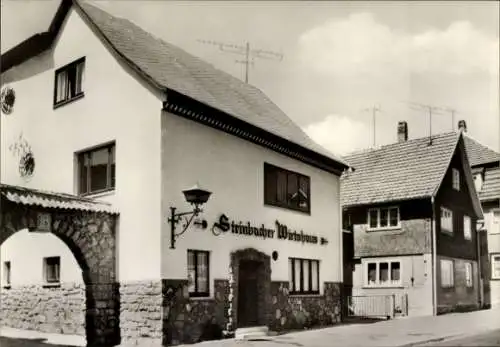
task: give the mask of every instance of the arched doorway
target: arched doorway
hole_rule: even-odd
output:
[[[109,205],[69,195],[50,193],[13,186],[0,185],[0,245],[13,234],[24,229],[35,231],[44,230],[52,233],[62,240],[69,248],[80,266],[85,287],[86,298],[85,331],[88,346],[114,346],[120,344],[119,311],[119,286],[116,280],[116,239],[115,230],[117,215]]]

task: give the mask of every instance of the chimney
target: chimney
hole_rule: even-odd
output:
[[[467,132],[467,128],[465,120],[459,120],[458,125],[458,130],[460,131]]]
[[[408,126],[406,121],[401,121],[399,122],[398,123],[397,135],[398,137],[398,142],[404,142],[408,140]]]

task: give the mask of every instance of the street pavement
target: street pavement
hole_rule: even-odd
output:
[[[251,341],[230,339],[214,341],[208,341],[193,345],[182,345],[187,347],[313,347],[368,346],[372,347],[387,346],[399,347],[434,346],[445,346],[452,341],[456,341],[464,346],[470,346],[466,343],[478,343],[474,346],[483,345],[500,346],[498,334],[500,326],[500,308],[466,313],[456,313],[433,317],[409,317],[369,324],[362,324],[342,325],[321,329],[296,332]],[[0,347],[47,347],[85,346],[85,337],[37,333],[2,327],[0,331]]]

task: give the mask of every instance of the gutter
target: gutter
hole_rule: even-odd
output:
[[[431,198],[432,217],[431,220],[431,231],[432,243],[431,247],[432,255],[432,296],[433,316],[437,316],[437,262],[437,258],[436,227],[436,222],[435,203],[435,199],[433,195]]]

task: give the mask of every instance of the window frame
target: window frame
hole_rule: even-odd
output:
[[[264,205],[269,206],[278,207],[311,215],[311,179],[309,176],[274,165],[264,161],[264,177],[263,181],[264,189]],[[286,193],[287,199],[286,203],[278,202],[277,193],[278,189],[276,187],[276,196],[274,200],[268,199],[268,189],[269,191],[268,182],[268,170],[272,170],[276,172],[281,172],[285,174],[287,183],[286,186]],[[307,195],[306,199],[307,203],[307,208],[302,208],[293,206],[289,203],[288,180],[289,175],[296,175],[297,179],[298,190],[300,190],[300,179],[305,179],[307,183]],[[273,184],[278,187],[277,180]]]
[[[453,259],[440,259],[440,287],[444,289],[450,289],[455,287],[455,263]],[[443,284],[443,273],[442,269],[443,269],[442,265],[443,263],[447,263],[451,264],[451,284]]]
[[[494,259],[495,257],[499,257],[500,258],[500,253],[491,253],[490,256],[491,271],[490,275],[490,279],[493,280],[500,280],[500,270],[497,277],[495,274],[495,266]],[[499,258],[498,263],[500,263],[500,260]],[[499,266],[500,268],[500,265]]]
[[[473,241],[472,240],[472,218],[467,215],[464,214],[463,217],[463,235],[465,240]],[[466,233],[466,230],[468,230],[468,233]],[[465,222],[468,221],[468,223]],[[468,228],[465,227],[468,226]]]
[[[193,249],[188,249],[186,255],[189,260],[189,253],[193,253],[194,259],[194,264],[195,274],[194,279],[195,291],[190,293],[188,288],[189,297],[193,298],[194,296],[199,298],[204,297],[210,297],[210,289],[211,285],[210,278],[210,251]],[[198,254],[206,254],[207,264],[207,291],[198,291]],[[187,271],[189,266],[189,261],[187,263]]]
[[[81,98],[85,95],[83,89],[83,82],[84,78],[83,77],[85,73],[86,61],[86,57],[84,56],[65,65],[55,70],[54,77],[54,82],[53,105],[54,109],[64,105],[72,102]],[[70,69],[79,65],[79,64],[83,64],[82,80],[80,83],[80,92],[72,96],[67,97],[63,100],[57,101],[58,89],[58,75]]]
[[[403,263],[401,258],[394,259],[382,259],[366,260],[363,262],[364,286],[371,288],[387,288],[402,287]],[[388,263],[388,279],[387,283],[380,283],[380,263]],[[399,263],[399,280],[395,281],[392,280],[392,263]],[[369,283],[369,274],[368,270],[369,264],[375,264],[375,283]]]
[[[453,210],[443,206],[440,206],[440,232],[449,234],[453,234],[454,232],[454,215]],[[449,212],[451,216],[450,215],[451,223],[451,229],[447,229],[443,228],[443,219],[442,212],[444,211]]]
[[[43,260],[43,281],[45,285],[60,285],[61,283],[61,257],[59,256],[50,256],[48,257],[44,257]],[[58,260],[57,265],[57,279],[55,280],[49,279],[48,272],[49,266],[48,262],[52,259],[56,259]]]
[[[370,231],[384,230],[401,229],[401,216],[400,209],[399,205],[392,205],[394,206],[380,207],[373,207],[368,209],[367,214],[367,230]],[[390,211],[395,209],[397,210],[397,226],[390,226],[390,218],[391,214]],[[371,227],[371,221],[370,212],[377,210],[377,227]],[[381,218],[381,210],[387,210],[387,226],[380,226]]]
[[[289,282],[291,283],[289,293],[291,295],[319,295],[320,291],[320,260],[318,259],[301,258],[295,257],[288,257],[289,267],[291,263],[291,273],[289,274],[290,278]],[[295,288],[296,281],[295,280],[295,264],[298,260],[300,264],[299,277],[300,289]],[[317,267],[316,268],[317,290],[312,290],[313,284],[312,278],[313,280],[312,263],[316,263]],[[308,280],[309,290],[304,290],[304,264],[307,264],[308,270]]]
[[[474,270],[472,262],[468,261],[466,261],[465,264],[465,276],[466,288],[474,288]],[[468,269],[470,269],[470,278],[468,278],[467,273],[468,273]]]
[[[7,260],[3,262],[2,267],[3,267],[2,272],[2,286],[5,288],[10,288],[12,283],[11,284],[12,276],[12,272],[11,261],[9,260]]]
[[[76,167],[77,184],[76,188],[78,196],[88,196],[116,190],[116,141],[112,141],[80,151],[75,153],[77,169]],[[106,168],[106,188],[92,191],[91,188],[91,164],[92,156],[88,156],[89,163],[86,174],[86,192],[81,192],[82,170],[82,166],[85,160],[85,156],[104,149],[108,149],[108,160]],[[113,157],[114,157],[115,167],[114,178],[112,174]],[[114,151],[113,155],[110,154]]]
[[[452,168],[452,186],[454,190],[459,191],[460,191],[461,176],[459,170],[455,168]]]

